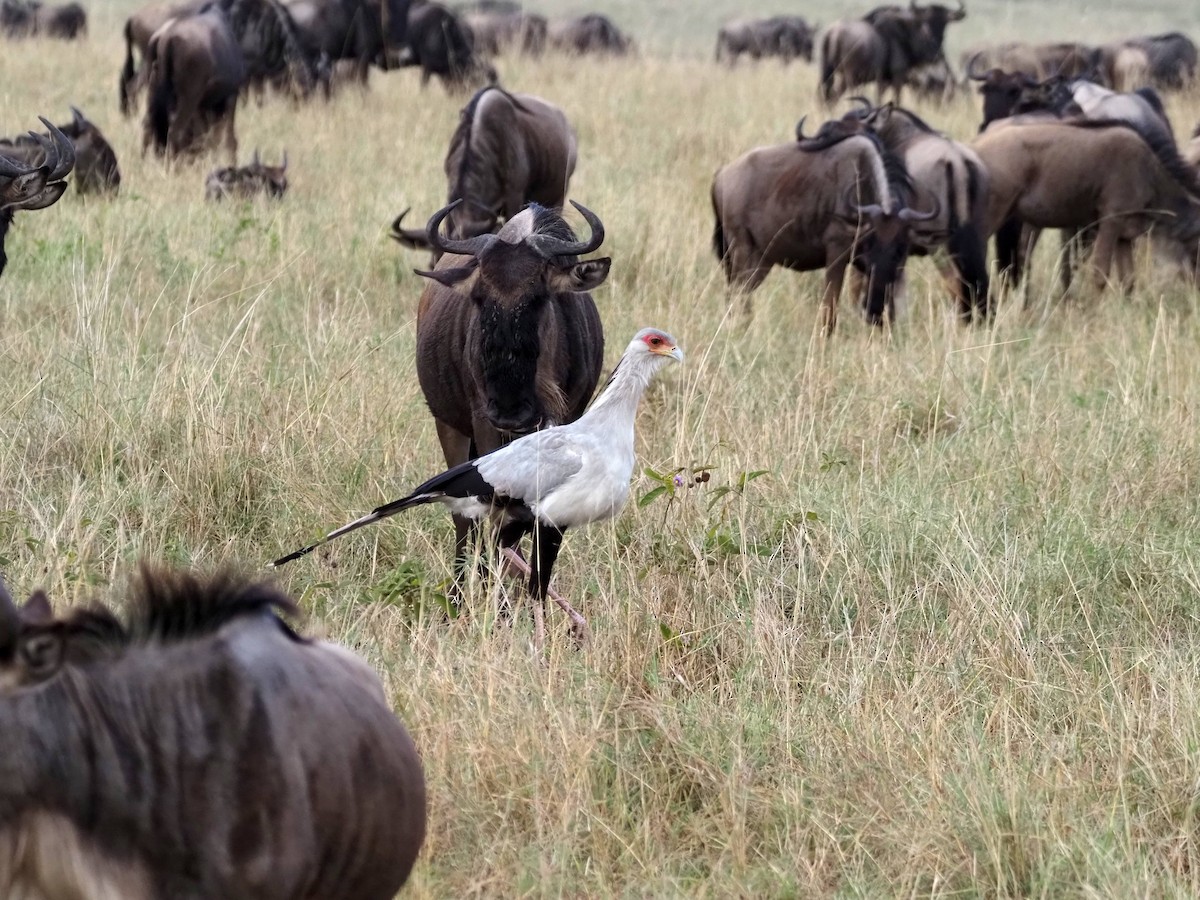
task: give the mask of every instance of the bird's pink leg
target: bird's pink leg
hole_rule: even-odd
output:
[[[589,632],[586,619],[579,613],[553,588],[549,588],[547,592],[549,597],[567,614],[572,623],[572,632],[580,643],[586,642]],[[502,553],[504,558],[509,565],[514,568],[523,576],[527,578],[531,572],[530,566],[513,547],[504,547]],[[540,603],[535,603],[535,631],[537,627],[537,621],[540,616]]]

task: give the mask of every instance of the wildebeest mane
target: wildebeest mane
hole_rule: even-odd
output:
[[[1161,133],[1146,131],[1137,127],[1135,123],[1121,119],[1097,119],[1072,118],[1061,120],[1065,124],[1079,128],[1099,129],[1117,127],[1131,131],[1143,140],[1166,170],[1171,177],[1175,181],[1194,197],[1200,200],[1200,177],[1181,157],[1173,140],[1165,132]]]
[[[896,106],[892,106],[891,111],[892,115],[900,114],[907,118],[917,129],[925,133],[941,136],[941,132],[931,126],[914,112],[907,108]]]
[[[500,92],[516,109],[528,111],[516,98],[498,86],[488,85],[477,91],[461,112],[460,121],[451,139],[447,160],[447,169],[453,169],[455,173],[450,200],[463,198],[469,202],[473,199],[472,194],[479,194],[475,201],[482,202],[490,196],[493,185],[468,184],[472,180],[477,181],[482,175],[476,163],[474,127],[478,105],[489,91]]]
[[[798,145],[804,152],[818,152],[834,146],[853,136],[860,136],[869,140],[875,148],[882,161],[887,182],[899,203],[906,206],[912,201],[914,190],[911,179],[901,158],[889,150],[884,144],[879,135],[868,127],[864,127],[860,130],[844,130],[832,127],[842,123],[837,121],[824,124],[814,137],[798,141]]]
[[[126,629],[132,642],[177,642],[212,634],[230,621],[242,617],[281,613],[295,617],[299,611],[294,602],[268,581],[252,581],[229,571],[203,577],[186,571],[169,571],[143,567],[128,605]],[[286,633],[298,641],[302,640],[282,620],[277,618]]]

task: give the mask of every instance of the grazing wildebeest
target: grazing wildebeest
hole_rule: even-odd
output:
[[[1148,56],[1151,80],[1156,87],[1167,89],[1179,89],[1190,85],[1195,79],[1197,71],[1198,55],[1196,44],[1187,36],[1177,32],[1163,34],[1132,39],[1129,43],[1142,48]]]
[[[292,95],[307,98],[317,84],[318,55],[305,46],[288,7],[278,0],[216,0],[227,12],[231,28],[241,48],[246,67],[246,88],[256,91],[261,98],[268,84],[274,84]]]
[[[622,55],[631,52],[633,45],[631,39],[620,30],[607,16],[592,13],[574,18],[552,22],[549,27],[548,38],[551,46],[558,51],[573,54]]]
[[[36,0],[0,0],[0,29],[10,38],[41,36],[70,40],[87,35],[87,17],[85,9],[77,3],[55,4],[46,4]]]
[[[797,16],[775,16],[763,19],[744,18],[731,21],[722,26],[718,33],[716,48],[716,61],[734,65],[740,56],[746,55],[756,60],[766,57],[778,57],[787,62],[799,57],[812,61],[814,29],[802,18]]]
[[[126,54],[119,81],[119,100],[121,113],[127,116],[133,113],[137,98],[145,83],[146,74],[145,55],[146,49],[153,34],[169,20],[192,15],[212,0],[181,0],[181,2],[156,4],[139,9],[127,19],[123,31]],[[134,49],[141,55],[141,65],[135,63]]]
[[[442,208],[428,223],[428,238],[441,257],[433,271],[420,273],[431,279],[420,299],[417,317],[417,375],[435,423],[447,466],[453,466],[500,447],[513,438],[546,426],[574,421],[583,413],[600,377],[605,342],[600,317],[590,292],[605,281],[612,261],[607,257],[580,261],[579,257],[599,249],[605,232],[599,217],[575,203],[592,230],[589,239],[580,242],[558,212],[533,203],[505,224],[498,234],[483,234],[460,241],[440,236],[439,229],[453,207]],[[473,530],[471,520],[456,515],[456,574],[463,573]]]
[[[276,615],[297,610],[273,585],[227,576],[206,577],[144,570],[123,624],[102,608],[77,610],[55,619],[44,596],[36,595],[20,609],[0,587],[0,833],[0,895],[13,897],[207,900],[211,898],[391,900],[412,869],[425,834],[426,798],[421,761],[405,729],[384,701],[381,683],[367,665],[344,648],[300,637]]]
[[[8,157],[0,147],[0,276],[8,263],[4,247],[5,239],[16,211],[44,209],[56,202],[66,189],[67,185],[64,179],[75,163],[74,149],[69,139],[46,119],[41,118],[49,133],[49,137],[30,133],[44,149],[43,160],[31,163]]]
[[[901,160],[911,182],[915,207],[937,210],[938,214],[927,220],[913,222],[910,233],[912,255],[925,255],[944,246],[954,270],[955,291],[961,317],[968,322],[975,316],[985,319],[989,312],[989,278],[987,266],[987,233],[988,173],[978,155],[969,147],[934,130],[913,112],[890,105],[874,109],[864,98],[855,98],[863,106],[843,117],[840,126],[848,132],[868,128],[878,136],[887,150]]]
[[[386,69],[391,67],[399,54],[407,51],[407,30],[411,0],[283,0],[300,35],[301,43],[313,58],[318,58],[323,54],[333,65],[342,60],[352,61],[355,80],[365,88],[371,64]]]
[[[485,81],[495,83],[496,72],[475,55],[469,31],[454,13],[439,3],[427,2],[413,6],[409,14],[406,36],[407,50],[398,55],[396,64],[400,66],[419,66],[421,71],[421,85],[425,86],[431,77],[436,75],[448,90],[455,91]]]
[[[1092,262],[1096,280],[1103,287],[1115,260],[1118,278],[1127,285],[1132,279],[1132,242],[1152,228],[1160,228],[1173,239],[1187,244],[1200,235],[1200,210],[1195,199],[1200,193],[1193,174],[1179,163],[1177,150],[1125,123],[1076,119],[988,129],[972,145],[988,169],[991,182],[987,232],[997,234],[998,268],[1019,281],[1023,272],[1025,251],[1020,238],[1020,226],[1081,230],[1094,225],[1096,234]]]
[[[147,48],[145,62],[148,72],[149,101],[143,127],[143,152],[152,142],[157,153],[174,157],[202,152],[210,134],[224,131],[226,149],[232,165],[236,164],[237,150],[235,119],[238,96],[246,77],[245,61],[226,13],[215,4],[193,15],[167,21],[152,37]]]
[[[59,130],[70,140],[75,153],[74,177],[73,181],[79,194],[100,193],[117,193],[120,183],[120,173],[115,153],[100,130],[75,107],[71,107],[72,122],[59,126]],[[32,136],[20,136],[11,140],[0,139],[0,153],[28,164],[42,164],[47,154],[44,143]]]
[[[908,7],[889,6],[877,8],[861,19],[838,21],[829,26],[820,37],[820,91],[825,102],[831,103],[852,87],[873,83],[877,86],[877,101],[881,103],[886,89],[891,88],[896,103],[900,102],[902,88],[911,70],[935,62],[942,57],[945,32],[948,24],[964,20],[966,14],[961,0],[956,10],[937,4],[918,6],[915,1]]]
[[[496,9],[486,8],[463,12],[463,22],[470,30],[475,51],[482,54],[496,56],[513,51],[532,56],[540,55],[545,49],[549,24],[545,17],[520,10]]]
[[[494,231],[502,220],[510,220],[531,202],[558,209],[564,204],[576,162],[576,137],[561,108],[529,94],[511,94],[495,86],[481,89],[462,110],[458,127],[451,139],[444,166],[448,182],[447,201],[465,200],[448,213],[448,236],[460,240]],[[391,236],[406,246],[432,250],[427,229],[405,229],[400,226],[407,209],[394,220]]]
[[[714,249],[731,288],[744,293],[746,311],[750,310],[749,293],[758,287],[776,264],[798,271],[826,270],[822,314],[826,335],[836,327],[838,299],[848,264],[868,278],[866,309],[867,321],[880,326],[894,315],[894,290],[902,276],[909,250],[911,223],[936,217],[937,209],[921,214],[908,207],[913,188],[901,161],[887,151],[873,132],[850,133],[836,122],[824,124],[816,136],[788,144],[756,148],[716,171],[711,194],[715,217]]]
[[[269,166],[262,163],[256,150],[248,166],[216,168],[205,178],[205,198],[210,201],[228,198],[249,199],[262,195],[274,198],[281,198],[288,188],[286,173],[288,163],[286,150],[279,166]]]

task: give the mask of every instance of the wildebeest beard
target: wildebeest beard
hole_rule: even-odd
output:
[[[486,299],[481,307],[479,321],[487,418],[499,430],[509,432],[527,432],[537,429],[545,416],[537,396],[537,370],[540,351],[539,318],[548,297],[543,294],[521,297],[515,306],[507,307],[501,302]]]

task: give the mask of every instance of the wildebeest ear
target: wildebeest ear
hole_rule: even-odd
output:
[[[22,636],[19,646],[19,658],[28,681],[39,681],[47,679],[56,673],[62,665],[64,652],[63,637],[59,629],[39,629],[27,635]]]
[[[548,279],[551,290],[555,292],[586,292],[594,289],[604,282],[608,276],[611,265],[611,258],[605,257],[583,261],[560,268],[552,268]]]
[[[39,168],[15,177],[5,186],[0,194],[0,205],[22,204],[41,193],[45,186],[49,172],[45,166]]]
[[[39,590],[33,593],[23,605],[21,609],[21,617],[24,623],[30,625],[46,625],[53,621],[53,613],[46,592]]]
[[[465,266],[441,269],[427,270],[414,269],[415,273],[423,277],[432,279],[443,285],[454,289],[460,293],[469,293],[473,284],[478,272],[478,261],[472,258]]]

